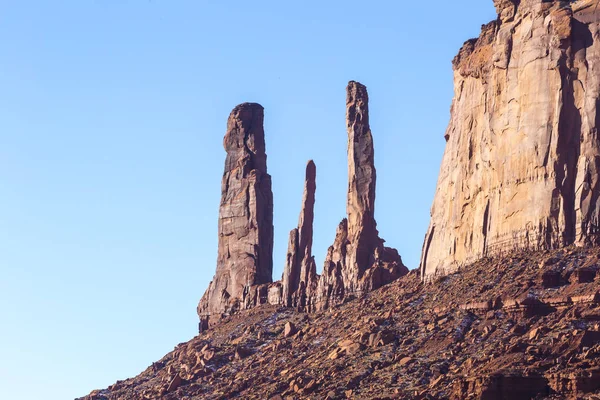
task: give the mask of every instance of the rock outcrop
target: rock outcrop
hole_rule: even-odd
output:
[[[480,38],[467,41],[454,60],[455,93],[451,111],[451,120],[445,136],[447,141],[432,209],[430,226],[425,238],[421,262],[421,274],[424,279],[452,272],[482,257],[496,255],[518,248],[535,249],[553,249],[573,244],[582,245],[599,244],[600,178],[600,141],[598,135],[600,120],[600,9],[597,1],[495,0],[499,19],[483,26]]]
[[[283,292],[282,305],[304,309],[307,303],[307,299],[314,295],[317,283],[316,265],[312,252],[314,209],[316,185],[316,166],[312,160],[307,163],[302,206],[298,226],[290,232],[287,258],[282,280]]]
[[[218,227],[218,252],[216,274],[198,305],[198,312],[201,322],[201,329],[208,327],[209,316],[218,320],[222,314],[251,307],[257,304],[267,302],[268,292],[268,285],[272,280],[273,218],[273,198],[271,188],[271,178],[267,171],[263,123],[264,113],[262,105],[252,103],[244,103],[234,108],[229,117],[224,142],[224,147],[227,153],[222,183]]]
[[[373,140],[369,123],[368,94],[365,86],[352,80],[347,86],[346,115],[348,138],[348,173],[347,218],[342,221],[338,227],[334,244],[328,250],[322,275],[319,280],[317,297],[312,301],[316,309],[323,309],[340,302],[347,297],[362,294],[375,289],[400,277],[408,272],[396,250],[384,246],[384,242],[379,236],[374,215],[375,207],[376,172],[374,161],[374,153]]]
[[[263,108],[257,104],[245,103],[236,107],[230,115],[224,145],[227,155],[222,185],[222,195],[219,216],[219,243],[216,275],[198,304],[201,332],[228,314],[262,304],[281,305],[304,311],[321,310],[340,303],[353,296],[359,296],[395,280],[408,272],[396,250],[384,246],[384,241],[379,237],[374,214],[376,175],[372,134],[369,126],[368,97],[366,87],[356,82],[350,82],[347,89],[348,160],[349,180],[347,203],[347,218],[340,223],[333,246],[329,247],[322,276],[317,275],[315,262],[312,251],[314,211],[316,184],[316,167],[313,161],[308,162],[301,210],[298,227],[290,232],[287,258],[282,280],[272,283],[273,217],[273,202],[270,177],[267,172],[263,123]]]

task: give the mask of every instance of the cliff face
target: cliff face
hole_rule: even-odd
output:
[[[454,60],[455,93],[451,110],[451,120],[445,136],[447,141],[432,209],[430,226],[425,238],[421,262],[421,275],[426,279],[435,274],[447,274],[484,256],[495,255],[517,248],[540,249],[557,248],[572,244],[583,245],[600,243],[598,213],[600,209],[600,142],[598,137],[600,90],[600,10],[596,1],[495,0],[499,18],[483,27],[479,38],[466,42]]]
[[[266,287],[259,287],[272,281],[273,217],[273,198],[271,188],[271,178],[267,171],[263,124],[264,114],[263,107],[253,103],[245,103],[235,107],[229,117],[223,144],[227,154],[222,182],[222,193],[219,211],[218,231],[219,233],[216,275],[198,305],[198,312],[203,328],[208,327],[208,317],[249,307],[259,302],[261,297],[266,297]]]

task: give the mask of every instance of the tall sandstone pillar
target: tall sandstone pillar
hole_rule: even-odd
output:
[[[267,171],[263,123],[264,113],[262,105],[251,103],[244,103],[234,108],[229,117],[224,142],[224,147],[227,154],[222,182],[218,227],[218,250],[216,274],[198,305],[198,313],[201,320],[201,327],[208,327],[208,319],[217,320],[224,313],[228,313],[267,301],[256,297],[266,297],[267,287],[257,288],[272,281],[273,219],[273,197],[271,189],[271,178]]]
[[[361,277],[370,264],[373,251],[383,242],[378,236],[377,226],[374,215],[375,211],[376,173],[374,162],[374,148],[372,135],[369,122],[368,94],[365,86],[356,82],[350,82],[347,89],[346,112],[346,118],[348,137],[348,191],[347,198],[348,236],[353,245],[348,253],[348,263],[357,267],[349,270],[352,276],[347,277],[352,281]]]
[[[494,0],[499,18],[483,27],[479,38],[467,41],[453,61],[455,90],[450,121],[445,137],[447,142],[431,212],[431,222],[425,238],[421,260],[422,279],[451,273],[485,256],[492,256],[518,249],[548,249],[572,245],[599,245],[600,173],[599,105],[600,100],[600,12],[598,1]]]
[[[408,272],[396,250],[384,246],[384,241],[379,237],[374,214],[375,206],[376,172],[374,162],[374,153],[373,140],[369,122],[368,95],[366,87],[358,82],[350,81],[347,88],[346,115],[348,138],[348,175],[347,218],[342,221],[338,227],[334,244],[328,250],[322,275],[319,281],[318,295],[314,303],[319,310],[340,302],[350,296],[359,295],[375,289],[396,279]]]
[[[312,252],[313,230],[314,212],[316,185],[316,166],[312,160],[307,163],[304,189],[301,209],[298,226],[290,232],[287,257],[282,280],[283,290],[283,305],[303,309],[307,306],[307,300],[315,290],[317,282],[316,265]]]

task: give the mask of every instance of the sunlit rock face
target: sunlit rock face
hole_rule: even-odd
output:
[[[494,0],[499,19],[483,26],[480,37],[466,42],[453,62],[455,89],[450,122],[445,136],[447,141],[431,213],[431,222],[424,241],[420,272],[424,279],[450,273],[482,257],[494,255],[515,249],[539,249],[556,248],[573,244],[582,245],[599,243],[598,231],[600,149],[598,134],[598,111],[600,84],[600,11],[597,1]]]

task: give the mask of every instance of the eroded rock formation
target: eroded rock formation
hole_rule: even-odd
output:
[[[334,244],[328,250],[322,275],[319,281],[317,298],[312,302],[318,310],[326,308],[341,301],[346,297],[361,294],[377,288],[398,278],[408,272],[396,250],[383,246],[384,242],[379,236],[374,215],[375,207],[376,172],[374,161],[373,140],[369,123],[368,94],[365,86],[352,80],[347,86],[346,115],[348,138],[348,177],[349,181],[347,201],[347,218],[342,221],[338,227]]]
[[[235,108],[230,115],[224,145],[227,155],[222,185],[222,196],[219,217],[219,243],[216,275],[198,305],[201,331],[209,327],[209,320],[216,323],[223,315],[262,304],[281,305],[307,311],[321,310],[337,304],[352,296],[359,296],[393,281],[408,272],[396,250],[384,246],[384,241],[379,237],[374,216],[376,177],[372,134],[369,126],[368,97],[366,86],[350,81],[347,91],[348,166],[349,180],[347,203],[347,217],[339,225],[334,243],[328,250],[322,276],[317,275],[312,249],[316,177],[316,165],[311,161],[307,164],[304,192],[298,227],[290,232],[287,258],[282,280],[272,283],[273,217],[273,203],[270,177],[267,172],[263,123],[263,108],[257,104],[245,103]]]
[[[307,299],[314,295],[317,282],[316,265],[312,252],[314,209],[316,185],[316,166],[312,160],[307,163],[302,206],[298,226],[290,232],[287,258],[282,280],[283,290],[283,304],[288,307],[297,307],[303,309],[306,305]]]
[[[219,225],[220,233],[217,276],[200,304],[199,312],[236,310],[268,299],[270,306],[243,311],[176,348],[135,377],[89,393],[84,400],[141,399],[303,398],[600,399],[600,246],[532,251],[528,249],[559,247],[569,244],[597,244],[599,149],[597,133],[600,58],[598,1],[497,0],[498,20],[485,26],[479,39],[467,42],[454,62],[456,90],[446,148],[421,267],[423,277],[446,273],[475,260],[460,273],[424,285],[417,271],[366,297],[340,306],[335,312],[318,312],[308,315],[280,307],[283,295],[293,303],[302,279],[315,273],[301,265],[311,258],[310,244],[314,198],[314,174],[309,163],[299,227],[292,232],[284,282],[270,283],[256,247],[264,243],[270,253],[272,228],[258,212],[269,213],[268,203],[258,199],[271,196],[266,167],[258,169],[252,155],[263,161],[262,108],[246,104],[232,113],[225,147],[228,152]],[[368,123],[367,95],[365,87],[352,81],[348,88],[349,168],[348,217],[340,223],[314,298],[308,294],[306,308],[327,308],[362,290],[386,283],[405,270],[396,251],[383,247],[374,219],[375,179],[372,139]],[[497,257],[481,257],[516,248],[525,249]],[[254,264],[239,249],[254,249]],[[261,243],[263,229],[271,233],[270,240]],[[247,269],[236,269],[238,259]],[[238,200],[249,206],[238,209]]]
[[[266,285],[272,282],[273,217],[273,198],[271,188],[271,178],[267,171],[263,123],[264,113],[262,105],[251,103],[244,103],[234,108],[229,117],[224,142],[224,147],[227,153],[222,184],[222,193],[219,214],[218,228],[219,236],[216,275],[198,305],[198,311],[201,321],[201,327],[207,327],[209,315],[218,317],[222,314],[253,306],[267,301],[268,289]]]
[[[435,274],[447,274],[484,256],[495,255],[518,248],[539,249],[557,248],[572,244],[598,244],[600,197],[600,142],[598,137],[600,93],[600,33],[598,1],[494,0],[499,16],[497,20],[483,26],[480,38],[467,41],[454,60],[455,95],[452,104],[450,124],[445,135],[447,142],[431,213],[431,223],[425,238],[421,263],[421,275],[426,279]]]

